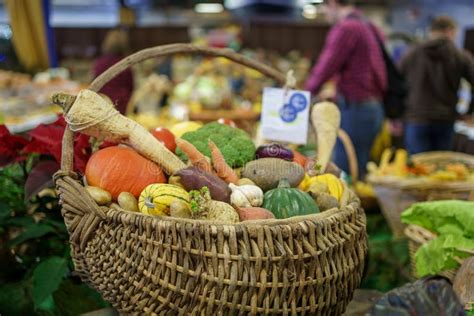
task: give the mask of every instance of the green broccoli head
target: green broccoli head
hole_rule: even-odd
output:
[[[256,148],[252,141],[246,132],[240,129],[231,127],[226,125],[215,122],[205,125],[196,131],[185,133],[182,138],[193,144],[199,151],[208,157],[210,157],[210,150],[207,144],[208,140],[211,139],[219,149],[223,155],[227,163],[234,168],[241,167],[246,163],[254,159]],[[176,152],[182,160],[187,161],[186,155],[178,148]]]

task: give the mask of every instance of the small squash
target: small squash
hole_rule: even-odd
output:
[[[98,151],[93,154],[87,163],[85,173],[88,185],[101,188],[111,193],[114,200],[117,200],[118,196],[121,192],[130,192],[137,198],[145,187],[153,183],[162,183],[166,181],[165,176],[159,166],[150,160],[146,159],[134,150],[128,147],[116,146],[112,146]]]
[[[169,215],[171,203],[177,199],[189,204],[189,194],[182,188],[174,185],[166,184],[152,184],[147,186],[140,195],[139,201],[138,203],[140,212],[150,215],[157,215],[161,216],[165,215]]]
[[[335,176],[336,175],[330,174],[326,174],[314,177],[314,181],[322,184],[327,186],[330,195],[334,196],[339,202],[344,192],[344,186],[340,179]]]
[[[295,216],[300,216],[318,213],[319,209],[316,203],[310,195],[296,188],[291,188],[287,179],[282,179],[279,183],[278,187],[265,193],[262,207],[271,211],[277,219],[283,219]]]

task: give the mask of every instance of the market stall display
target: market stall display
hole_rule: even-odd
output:
[[[0,115],[3,116],[3,120],[10,132],[19,133],[30,130],[42,123],[50,123],[54,122],[61,111],[59,107],[52,105],[49,100],[52,93],[58,91],[63,91],[69,93],[77,93],[81,86],[75,82],[63,78],[62,72],[58,69],[38,74],[33,78],[26,74],[16,73],[0,70]]]
[[[474,168],[474,157],[466,154],[451,152],[435,152],[413,155],[410,162],[405,150],[399,149],[394,155],[393,162],[389,162],[393,154],[389,149],[383,153],[379,167],[372,163],[368,168],[369,172],[368,180],[373,186],[383,214],[396,238],[403,238],[405,226],[400,219],[400,214],[414,203],[423,201],[452,199],[467,200],[474,190],[473,172]]]
[[[62,211],[70,236],[72,254],[76,269],[83,280],[97,289],[119,310],[126,313],[159,313],[165,309],[183,313],[200,311],[230,313],[240,311],[248,313],[318,313],[341,314],[361,280],[367,245],[364,213],[357,198],[338,178],[322,174],[313,183],[320,182],[321,188],[312,187],[314,193],[325,193],[334,197],[337,203],[325,211],[319,210],[315,199],[308,193],[295,187],[300,183],[294,174],[288,175],[287,167],[302,171],[300,182],[306,174],[301,165],[279,158],[263,158],[255,160],[256,147],[246,143],[245,132],[226,125],[211,123],[181,135],[188,142],[176,141],[177,146],[193,165],[188,166],[144,129],[111,110],[111,105],[94,92],[125,67],[150,57],[181,52],[225,57],[259,71],[281,83],[286,79],[282,74],[227,50],[209,49],[183,44],[175,44],[146,50],[130,56],[127,61],[116,65],[99,77],[76,97],[57,95],[54,100],[64,108],[68,126],[64,135],[61,168],[54,179],[62,202]],[[101,207],[88,192],[72,167],[73,148],[71,144],[75,131],[130,145],[132,150],[155,162],[170,177],[143,187],[137,202],[141,213],[126,211],[115,203]],[[242,152],[228,150],[218,136],[230,130],[237,130],[246,149]],[[135,173],[133,168],[121,168],[109,176],[118,178],[114,185],[130,185],[124,180],[117,180],[125,174]],[[189,134],[199,135],[201,131],[209,128],[216,131],[201,143],[195,143]],[[239,177],[250,176],[251,180],[238,179],[238,173],[230,174],[231,167],[244,166]],[[279,181],[266,181],[269,176],[281,175]],[[270,212],[278,219],[269,219]]]

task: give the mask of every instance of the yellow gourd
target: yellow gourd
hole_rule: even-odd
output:
[[[188,204],[189,204],[189,194],[182,188],[174,185],[168,184],[151,184],[144,189],[140,195],[138,204],[140,212],[150,215],[157,215],[161,216],[165,215],[169,215],[170,211],[170,206],[172,202],[176,200],[180,200]]]
[[[330,174],[326,174],[314,177],[314,181],[320,182],[328,186],[329,194],[336,198],[339,202],[340,201],[344,191],[344,187],[340,179],[335,176],[336,175]]]
[[[304,191],[306,191],[308,190],[310,186],[312,181],[315,177],[312,177],[307,174],[306,173],[303,179],[299,185],[298,188]]]
[[[394,170],[394,174],[397,176],[403,177],[407,174],[407,170],[408,154],[406,150],[402,149],[398,149],[395,154],[394,163],[393,161]]]

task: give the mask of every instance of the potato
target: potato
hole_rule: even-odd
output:
[[[225,202],[230,204],[230,196],[231,192],[226,182],[218,177],[214,175],[200,170],[195,167],[190,167],[179,170],[175,175],[180,176],[180,182],[187,191],[194,190],[199,190],[204,186],[208,187],[211,197],[213,200]]]
[[[270,219],[274,219],[275,218],[274,214],[270,211],[266,209],[258,207],[250,207],[248,208],[237,208],[237,211],[239,215],[241,221],[256,220]]]
[[[267,191],[277,187],[280,180],[284,178],[288,179],[289,182],[292,187],[297,187],[304,177],[304,169],[299,165],[295,163],[276,158],[264,158],[262,159],[255,160],[246,164],[242,172],[242,177],[250,179],[252,181],[264,191]]]
[[[190,208],[188,204],[180,200],[176,199],[170,205],[170,216],[178,218],[191,218],[192,216]]]
[[[238,186],[247,185],[255,185],[255,183],[251,180],[247,178],[241,178],[237,183]]]
[[[117,200],[119,206],[125,210],[133,212],[138,212],[138,202],[134,195],[132,193],[128,192],[121,192],[118,197]]]
[[[109,204],[112,200],[112,195],[108,192],[98,187],[92,186],[87,186],[85,187],[87,191],[98,205],[105,205]]]
[[[324,211],[334,208],[339,208],[339,203],[337,199],[328,193],[322,192],[309,192],[311,196],[312,196],[319,208],[321,212]]]

